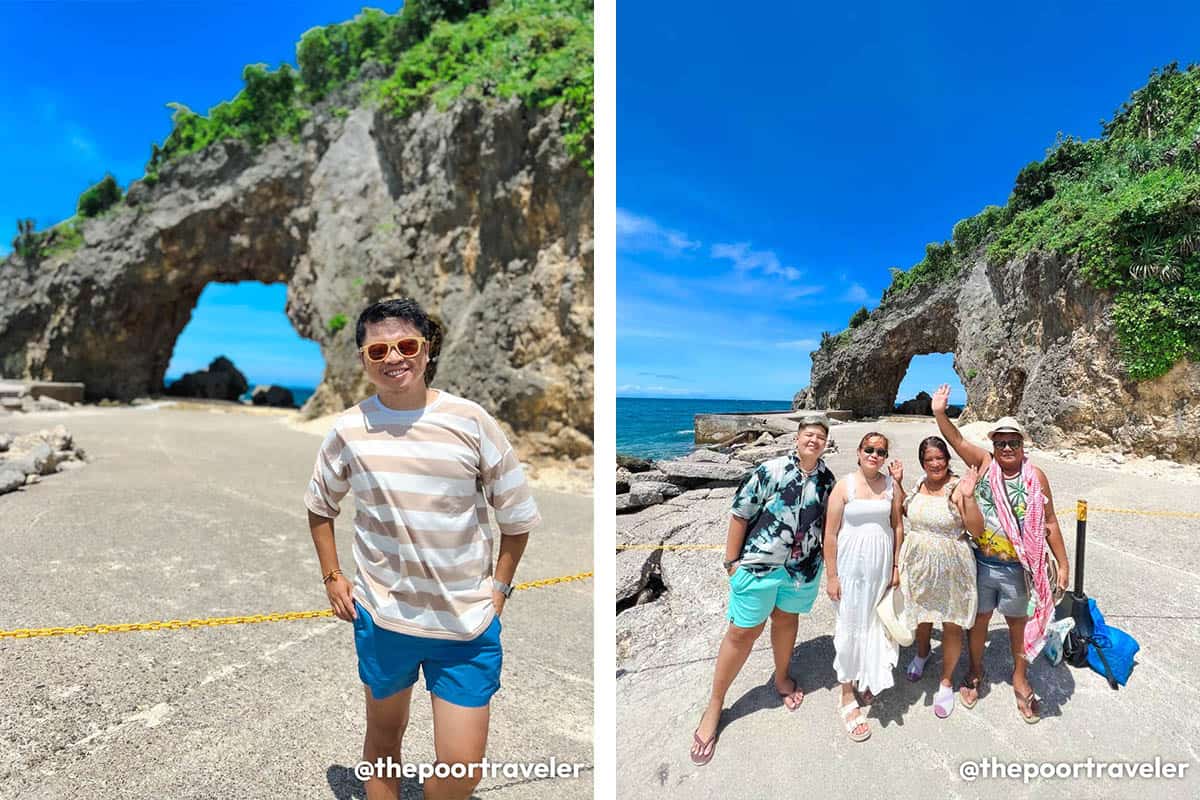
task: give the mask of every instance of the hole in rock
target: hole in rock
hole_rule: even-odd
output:
[[[167,388],[188,373],[207,370],[214,359],[223,356],[245,377],[247,388],[240,399],[247,403],[256,386],[276,385],[290,389],[296,406],[302,406],[322,379],[325,366],[319,345],[298,333],[285,313],[287,287],[285,283],[262,283],[255,280],[235,283],[208,283],[200,294],[189,321],[175,342],[163,382]]]
[[[949,416],[956,417],[961,413],[967,402],[966,390],[954,367],[954,353],[932,353],[913,356],[901,381],[894,403],[894,412],[904,414],[931,415],[930,398],[941,384],[946,383],[951,387]]]
[[[662,550],[654,550],[642,567],[640,580],[637,589],[625,597],[618,599],[615,613],[619,614],[635,606],[653,602],[668,590],[661,576],[661,568]]]

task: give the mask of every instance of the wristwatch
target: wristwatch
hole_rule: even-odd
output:
[[[741,560],[740,557],[731,560],[727,560],[723,562],[724,567],[727,572],[733,565]]]
[[[512,586],[496,579],[493,579],[494,588],[502,594],[503,594],[506,599],[511,597],[513,590]]]

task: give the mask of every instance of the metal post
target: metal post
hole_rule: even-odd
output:
[[[1084,562],[1087,515],[1087,500],[1077,500],[1077,519],[1075,565],[1075,579],[1074,592],[1077,597],[1083,597]]]

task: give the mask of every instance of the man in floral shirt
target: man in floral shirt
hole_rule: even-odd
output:
[[[805,696],[787,672],[797,635],[799,614],[809,612],[818,593],[823,557],[823,526],[828,498],[836,479],[821,458],[827,444],[829,423],[825,415],[813,414],[801,418],[795,453],[765,462],[745,476],[734,497],[724,565],[730,577],[729,625],[719,650],[709,704],[693,737],[691,756],[695,764],[706,764],[715,752],[716,732],[726,693],[744,663],[769,616],[772,624],[771,640],[776,668],[774,684],[788,710],[796,710]]]

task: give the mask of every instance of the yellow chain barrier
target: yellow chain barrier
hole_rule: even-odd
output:
[[[185,620],[157,621],[137,623],[104,624],[6,630],[0,630],[0,640],[8,638],[22,639],[53,636],[119,633],[139,631],[174,630],[226,625],[311,619],[334,616],[332,610],[285,612]],[[524,590],[549,586],[594,577],[591,571],[570,575],[537,580],[516,584],[513,590]]]

